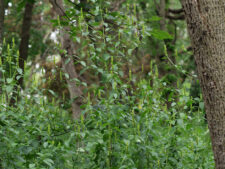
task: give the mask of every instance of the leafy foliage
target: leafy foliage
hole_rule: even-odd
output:
[[[65,74],[55,58],[63,49],[58,41],[53,47],[53,42],[35,42],[42,39],[36,35],[31,38],[32,47],[29,52],[31,57],[25,63],[25,75],[18,65],[18,42],[14,40],[8,40],[14,36],[10,34],[6,43],[4,41],[0,69],[3,74],[0,107],[0,168],[15,169],[19,168],[24,169],[54,168],[65,169],[75,168],[87,169],[94,168],[131,169],[166,168],[170,169],[177,168],[181,169],[192,168],[213,168],[214,164],[207,124],[205,119],[204,106],[198,86],[196,88],[197,92],[191,89],[191,82],[196,80],[192,74],[194,65],[190,59],[191,53],[185,52],[181,53],[175,52],[174,56],[178,63],[164,63],[167,71],[176,70],[177,74],[170,74],[166,77],[161,75],[157,57],[151,57],[158,52],[164,57],[161,62],[170,59],[164,44],[165,40],[173,40],[175,35],[159,29],[158,22],[162,19],[155,14],[155,9],[145,10],[150,6],[154,6],[153,2],[139,1],[131,1],[121,4],[119,11],[112,11],[113,1],[92,0],[85,4],[79,1],[71,4],[72,1],[66,1],[67,8],[65,20],[57,18],[50,20],[59,36],[63,36],[58,32],[66,26],[70,28],[69,33],[76,46],[76,54],[73,58],[80,78],[75,80],[84,91],[81,119],[72,119],[69,113],[71,100],[62,92],[66,87],[66,79],[69,75]],[[45,52],[49,55],[45,62],[49,59],[53,66],[48,70],[41,67],[41,62],[38,62],[38,68],[34,69],[36,62],[35,57],[38,53],[43,55],[45,48],[50,48],[50,52]],[[12,93],[17,86],[16,82],[20,76],[24,76],[26,89],[22,90],[18,87],[19,97],[15,106],[9,105],[9,100],[14,97]],[[176,44],[170,45],[178,50],[188,45],[188,40],[183,37]],[[57,83],[61,84],[61,88],[54,90],[49,87],[43,87],[43,83],[53,87]],[[22,1],[17,8],[22,9],[26,1]],[[39,8],[43,6],[48,10],[48,5],[40,3]],[[179,27],[185,32],[182,23],[178,23]],[[145,56],[149,57],[147,61],[141,61]],[[40,35],[44,34],[48,31],[42,31]],[[31,34],[35,34],[35,29]]]

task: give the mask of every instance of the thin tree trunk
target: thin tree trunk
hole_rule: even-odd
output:
[[[30,29],[32,21],[32,13],[35,1],[27,1],[25,8],[24,16],[23,21],[21,35],[21,40],[19,48],[19,68],[21,68],[24,73],[24,62],[27,60],[28,56],[28,50],[30,34]],[[19,78],[19,80],[17,80],[17,85],[15,86],[13,95],[10,101],[10,105],[15,105],[16,101],[18,97],[18,87],[24,88],[23,81],[24,80],[23,76]],[[18,76],[17,74],[16,76]]]
[[[175,52],[173,47],[176,40],[176,38],[174,41],[169,39],[164,39],[164,45],[166,46],[168,58],[164,60],[158,57],[157,60],[159,67],[159,75],[160,77],[164,77],[168,82],[168,85],[172,88],[176,88],[177,80],[169,76],[176,76],[176,70],[170,62],[172,61],[173,64],[176,64],[176,59],[174,55]],[[170,3],[165,0],[160,0],[159,5],[157,5],[158,14],[161,19],[159,23],[160,25],[160,30],[167,32],[168,30],[166,23],[167,20],[166,15],[166,6]],[[170,109],[171,107],[172,101],[169,101],[171,96],[171,92],[175,92],[173,91],[169,91],[165,92],[165,97],[167,101],[166,100],[167,108]],[[165,53],[161,55],[161,56],[165,57]],[[170,66],[170,69],[168,69],[168,66]]]
[[[4,25],[5,10],[3,9],[5,9],[4,6],[4,0],[0,0],[0,44],[2,44],[3,40]]]
[[[62,60],[63,70],[64,68],[65,73],[69,75],[69,78],[66,78],[70,94],[70,96],[72,103],[72,108],[73,116],[74,118],[78,118],[80,115],[81,111],[80,107],[81,101],[82,92],[80,88],[77,85],[75,79],[79,78],[75,68],[74,62],[72,57],[74,53],[74,44],[69,35],[68,32],[71,29],[68,27],[64,27],[60,32],[61,36],[61,40],[62,48],[67,51],[66,52],[61,54]],[[62,20],[64,16],[65,17],[64,7],[62,1],[63,0],[49,0],[51,4],[52,4],[54,9],[60,17]],[[69,60],[67,64],[67,59],[69,59]]]
[[[24,72],[24,62],[27,60],[28,56],[28,50],[30,35],[30,31],[32,20],[32,13],[34,5],[34,1],[29,2],[29,1],[26,3],[24,16],[23,20],[21,36],[21,40],[19,48],[19,66]],[[20,87],[24,88],[23,87],[23,77],[21,77],[18,82],[19,82]]]
[[[2,53],[3,41],[4,25],[5,10],[4,5],[4,0],[0,0],[0,59],[3,60],[2,57]],[[0,96],[2,93],[2,82],[3,78],[2,80],[3,76],[1,70],[0,72]]]
[[[2,59],[2,49],[3,41],[4,25],[4,19],[5,13],[4,4],[4,0],[0,0],[0,59]],[[3,78],[2,80],[3,76],[1,70],[0,72],[0,97],[2,94],[2,84],[3,82],[2,83]],[[2,160],[0,157],[0,169],[4,168],[2,166]]]
[[[210,132],[216,167],[218,169],[225,169],[225,19],[225,5],[224,0],[182,0],[182,5],[184,10],[190,36],[197,66],[198,76],[199,77],[203,95],[207,117]]]
[[[159,9],[159,16],[161,17],[160,24],[160,29],[164,31],[166,31],[166,0],[160,0]]]

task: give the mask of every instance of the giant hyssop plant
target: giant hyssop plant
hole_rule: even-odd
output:
[[[132,72],[132,67],[135,63],[135,51],[143,44],[146,37],[151,35],[151,29],[146,27],[136,18],[135,11],[138,6],[124,6],[124,11],[120,13],[107,11],[110,4],[104,1],[90,1],[98,3],[94,8],[89,8],[88,12],[72,7],[68,9],[67,14],[71,21],[62,24],[59,20],[52,21],[59,29],[66,25],[71,25],[71,36],[79,46],[76,56],[75,64],[83,66],[80,75],[86,72],[98,77],[98,81],[85,82],[88,87],[84,104],[81,106],[82,112],[81,118],[73,121],[68,112],[61,105],[61,100],[47,98],[43,93],[45,91],[38,87],[38,75],[34,84],[20,93],[20,98],[15,106],[9,106],[8,100],[11,96],[11,91],[16,85],[14,75],[21,72],[17,65],[18,52],[9,52],[15,50],[13,45],[9,45],[3,52],[6,62],[2,63],[0,70],[4,73],[3,88],[0,103],[0,168],[15,169],[38,169],[42,168],[59,169],[83,169],[98,168],[133,169],[192,168],[213,168],[214,164],[207,126],[204,119],[203,108],[190,113],[188,106],[191,106],[192,101],[189,97],[188,82],[174,89],[178,99],[171,98],[171,109],[167,108],[166,101],[162,96],[164,91],[168,86],[158,75],[157,65],[152,61],[149,65],[149,73],[145,78],[137,76]],[[125,62],[129,66],[126,68],[122,67]],[[72,21],[76,22],[79,26],[74,26]],[[25,68],[29,71],[29,65]]]
[[[131,96],[127,94],[127,84],[122,84],[121,88],[114,89],[109,97],[96,96],[98,101],[93,104],[90,99],[82,110],[88,116],[84,119],[83,115],[79,121],[71,120],[66,111],[62,109],[54,102],[49,102],[41,95],[36,99],[34,95],[29,98],[25,97],[18,103],[16,108],[6,106],[1,103],[0,124],[0,143],[1,147],[0,152],[0,159],[2,168],[109,168],[198,168],[213,168],[213,160],[207,127],[203,118],[203,114],[200,110],[191,115],[187,114],[184,108],[188,100],[186,95],[181,90],[179,103],[174,102],[171,110],[167,109],[164,102],[161,97],[162,88],[166,87],[153,71],[152,76],[137,82],[138,86],[137,90]],[[149,85],[152,78],[154,78],[154,86]]]
[[[206,124],[203,117],[204,115],[200,109],[196,113],[190,114],[185,110],[189,101],[187,93],[184,89],[179,88],[179,101],[172,103],[172,108],[168,110],[163,99],[161,97],[163,90],[168,85],[158,78],[157,67],[153,66],[147,78],[136,81],[137,88],[132,91],[132,96],[128,92],[130,89],[129,85],[123,82],[118,74],[112,72],[110,80],[114,81],[111,91],[106,94],[102,91],[96,95],[93,103],[89,94],[86,104],[83,107],[83,112],[87,117],[81,116],[80,120],[73,121],[68,115],[67,111],[59,107],[56,101],[50,102],[42,95],[40,91],[33,89],[32,92],[37,94],[32,96],[23,95],[16,107],[10,107],[5,100],[1,98],[0,113],[0,162],[2,168],[100,168],[196,168],[213,168],[213,158]],[[6,90],[4,90],[2,98],[6,95]],[[27,93],[31,93],[28,89]]]

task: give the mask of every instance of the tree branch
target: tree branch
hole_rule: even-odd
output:
[[[183,8],[179,9],[169,9],[168,12],[171,13],[176,14],[180,14],[184,12],[183,9]]]
[[[185,18],[186,17],[182,14],[180,15],[174,15],[166,14],[166,18],[173,20],[184,20]]]

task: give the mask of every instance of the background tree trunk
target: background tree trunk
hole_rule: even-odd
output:
[[[4,11],[5,7],[4,9],[5,4],[4,6],[4,0],[0,0],[0,43],[2,43],[3,39],[3,33],[4,27],[4,23],[5,9]]]
[[[27,60],[28,56],[28,50],[30,34],[30,29],[32,21],[32,13],[34,5],[34,1],[27,1],[25,8],[23,20],[21,34],[21,40],[19,48],[19,68],[21,68],[24,74],[24,62]],[[17,79],[16,77],[17,82],[17,83],[14,88],[13,94],[10,101],[10,105],[14,105],[14,107],[17,100],[19,94],[18,91],[18,87],[24,88],[23,87],[23,81],[24,79],[22,75],[17,81]],[[19,74],[15,77],[20,76]]]
[[[3,37],[4,23],[4,18],[5,14],[4,5],[4,0],[0,0],[0,43],[1,45],[3,41]]]
[[[70,34],[69,36],[68,31],[71,29],[68,27],[64,27],[60,32],[62,48],[67,51],[66,52],[61,54],[62,60],[62,65],[65,73],[69,75],[69,78],[66,78],[70,95],[70,98],[72,102],[72,110],[73,116],[74,118],[78,118],[80,115],[81,111],[80,107],[81,103],[81,99],[82,93],[81,89],[78,87],[76,82],[75,79],[78,79],[78,75],[75,68],[74,62],[72,57],[74,53],[74,44],[72,40],[70,38]],[[64,8],[62,0],[49,0],[51,4],[52,4],[54,9],[60,17],[62,19],[66,16],[64,10]],[[67,64],[66,60],[69,59],[68,63]]]
[[[170,87],[170,90],[166,91],[164,96],[166,100],[167,108],[170,109],[173,101],[171,99],[171,94],[175,96],[173,97],[176,98],[176,94],[174,93],[173,89],[176,89],[177,85],[177,79],[175,78],[171,78],[171,76],[176,78],[177,74],[176,70],[177,71],[171,63],[176,64],[175,51],[176,35],[175,36],[176,33],[174,31],[174,38],[173,40],[169,39],[164,39],[164,44],[167,50],[167,56],[166,56],[165,51],[163,51],[164,53],[159,56],[158,57],[157,59],[159,71],[159,76],[164,78],[167,82]],[[172,36],[173,32],[170,32],[168,26],[170,25],[171,27],[171,23],[170,21],[168,25],[167,22],[168,18],[166,17],[167,9],[168,11],[167,6],[169,5],[169,1],[164,0],[160,0],[159,4],[157,5],[156,3],[158,14],[158,16],[161,18],[159,23],[160,29],[161,30],[170,33]],[[164,57],[168,57],[169,58],[164,59],[162,58]]]
[[[27,60],[28,56],[28,50],[30,34],[30,29],[32,21],[32,13],[34,5],[34,3],[33,1],[31,2],[28,1],[26,4],[25,9],[23,21],[22,28],[21,36],[21,40],[19,48],[19,66],[24,72],[24,62]],[[23,88],[23,77],[22,77],[18,80],[18,84]]]
[[[4,0],[0,0],[0,56],[2,60],[2,51],[1,49],[3,44],[3,40],[4,26],[4,21],[5,11],[4,4]],[[3,76],[1,70],[0,72],[0,96],[2,93],[2,82],[3,78],[2,80]]]
[[[216,167],[218,169],[225,169],[225,21],[224,23],[225,15],[225,5],[224,0],[182,0],[182,5],[184,10],[190,36],[197,66],[198,75],[199,77],[203,94],[205,106],[208,122],[212,143]]]

